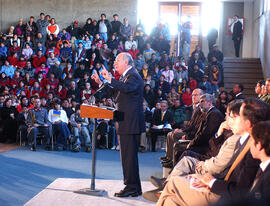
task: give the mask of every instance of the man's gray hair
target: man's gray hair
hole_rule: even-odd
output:
[[[167,100],[163,100],[159,103],[165,103],[168,107],[168,101]]]
[[[124,52],[120,54],[123,54],[123,60],[127,60],[128,61],[128,65],[131,66],[133,66],[133,60],[132,56],[128,53],[126,52]]]
[[[194,92],[195,90],[201,93],[199,94],[201,95],[205,94],[204,90],[200,89],[201,88],[197,88],[193,90]]]
[[[213,105],[216,105],[216,100],[214,96],[210,94],[207,93],[200,96],[202,97],[199,98],[203,99],[202,98],[206,100],[208,102],[212,102]]]

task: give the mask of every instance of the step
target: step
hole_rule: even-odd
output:
[[[260,63],[260,59],[258,58],[224,58],[223,62],[225,63],[228,62],[232,62],[236,63],[243,62],[248,62],[252,63],[257,62],[255,63]]]
[[[263,79],[263,78],[262,74],[258,74],[260,73],[256,74],[256,73],[249,75],[251,74],[241,73],[224,73],[224,76],[225,82],[226,80],[225,78],[229,78],[242,79],[253,79],[258,80]]]

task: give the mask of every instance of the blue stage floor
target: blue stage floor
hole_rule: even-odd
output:
[[[46,151],[42,149],[39,149],[35,152],[31,152],[28,147],[24,147],[5,152],[0,154],[0,206],[11,206],[22,205],[33,197],[51,183],[57,178],[91,178],[91,157],[92,153],[87,153],[83,152],[75,153],[68,151],[56,152],[58,151]],[[99,179],[122,179],[122,171],[119,153],[119,151],[105,150],[97,150],[97,154],[96,177]],[[154,175],[161,175],[162,169],[159,163],[159,157],[165,155],[161,152],[148,152],[139,155],[140,172],[141,180],[148,180],[149,176]]]

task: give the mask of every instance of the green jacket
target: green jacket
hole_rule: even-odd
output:
[[[173,115],[173,122],[183,124],[186,119],[186,115],[185,110],[183,107],[176,108],[173,106],[170,110]]]
[[[260,97],[260,101],[261,100],[270,106],[270,94],[266,94],[268,95],[264,95]]]

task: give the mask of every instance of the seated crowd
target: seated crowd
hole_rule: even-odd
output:
[[[19,139],[23,142],[31,144],[31,150],[35,151],[40,139],[45,139],[45,149],[50,150],[54,139],[58,150],[65,150],[69,145],[76,153],[84,146],[86,153],[91,151],[91,142],[94,120],[80,117],[80,107],[82,103],[91,105],[115,107],[115,99],[104,92],[96,92],[99,87],[90,76],[96,71],[103,81],[101,70],[106,68],[114,78],[119,79],[120,75],[115,71],[113,64],[117,54],[128,51],[134,60],[134,67],[145,82],[143,107],[147,131],[140,136],[140,151],[145,152],[149,145],[152,152],[156,152],[156,143],[159,136],[166,136],[166,155],[160,159],[163,168],[170,168],[170,174],[161,179],[151,176],[150,180],[158,188],[144,193],[143,197],[149,200],[158,201],[157,205],[209,205],[219,201],[238,200],[242,198],[251,198],[263,201],[269,196],[268,166],[270,157],[269,132],[270,79],[258,82],[255,89],[258,98],[245,99],[243,94],[244,86],[239,83],[234,86],[233,91],[228,92],[224,90],[223,71],[223,54],[215,44],[206,58],[198,45],[189,58],[170,56],[170,41],[168,27],[159,23],[150,35],[146,35],[141,23],[132,28],[126,17],[121,24],[116,13],[111,22],[102,13],[99,20],[87,19],[85,25],[81,28],[78,21],[74,21],[69,27],[63,28],[56,23],[56,19],[42,13],[36,22],[33,16],[24,24],[22,18],[16,27],[11,26],[8,32],[2,34],[0,42],[0,90],[1,142],[14,142]],[[111,120],[97,119],[97,147],[118,149],[117,123]],[[258,167],[261,174],[256,176]]]
[[[29,142],[32,146],[32,150],[36,150],[37,138],[47,136],[46,149],[50,149],[50,143],[54,138],[59,149],[66,149],[67,143],[72,143],[73,151],[79,151],[83,144],[87,151],[91,151],[91,135],[93,128],[93,120],[80,117],[79,105],[83,103],[115,107],[114,98],[101,92],[93,95],[99,87],[90,77],[95,70],[99,75],[103,68],[107,69],[115,79],[119,79],[120,75],[115,71],[113,64],[117,55],[122,52],[129,52],[134,60],[134,66],[145,82],[144,93],[144,107],[147,132],[141,135],[140,144],[140,151],[145,152],[150,142],[152,151],[156,151],[156,141],[159,135],[168,135],[167,142],[168,152],[163,165],[171,167],[175,158],[172,150],[176,137],[172,131],[183,132],[186,137],[193,140],[189,147],[201,150],[207,150],[207,144],[198,137],[208,138],[215,133],[225,114],[228,103],[235,98],[239,99],[244,98],[242,92],[244,88],[242,84],[236,84],[233,90],[229,93],[223,90],[223,53],[218,49],[218,45],[214,45],[206,58],[198,45],[189,58],[170,56],[170,37],[168,27],[160,23],[155,27],[150,35],[146,35],[143,25],[139,23],[133,29],[125,17],[122,24],[118,19],[118,14],[114,15],[111,23],[103,13],[98,21],[88,18],[84,26],[80,27],[78,21],[74,21],[69,27],[63,28],[56,23],[56,19],[40,12],[40,18],[36,21],[32,15],[25,24],[21,18],[17,26],[13,26],[6,32],[2,33],[0,43],[0,95],[1,117],[1,142],[15,142],[18,137],[24,142]],[[117,126],[114,121],[99,119],[97,133],[97,144],[99,148],[111,148],[116,149],[118,145],[118,139],[116,134]],[[198,98],[205,92],[205,100],[212,103],[207,104],[205,109],[215,107],[213,115],[205,116],[203,120],[197,122],[196,127],[191,125],[197,110]],[[269,102],[269,80],[265,83],[260,81],[257,92],[261,99]],[[211,120],[215,122],[212,128],[208,128],[206,122]],[[200,147],[203,142],[205,148]],[[201,114],[197,114],[198,119]],[[201,132],[196,132],[199,128]],[[184,124],[189,121],[188,125]]]

